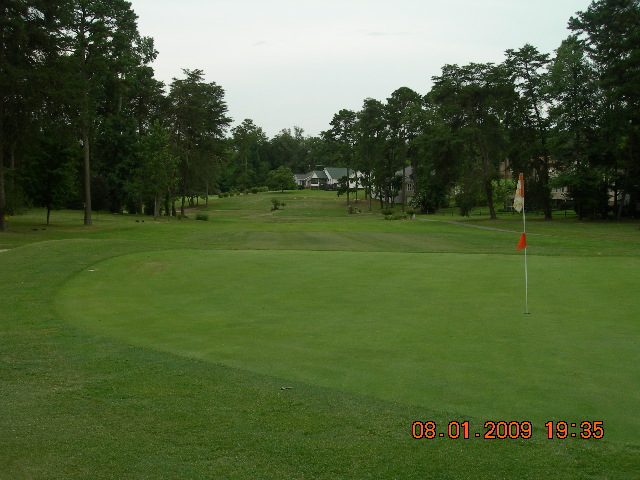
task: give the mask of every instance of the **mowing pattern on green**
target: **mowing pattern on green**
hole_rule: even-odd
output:
[[[629,419],[627,413],[636,406],[636,371],[619,367],[640,362],[637,340],[640,330],[630,303],[603,304],[598,298],[621,290],[629,281],[638,282],[638,261],[615,261],[616,277],[598,285],[592,275],[612,260],[539,257],[530,266],[530,315],[524,316],[520,257],[491,255],[275,251],[181,251],[141,252],[113,258],[85,269],[63,286],[57,302],[64,317],[89,331],[139,345],[228,366],[418,406],[438,405],[444,411],[490,419],[530,421],[541,427],[547,420],[606,420],[608,438],[631,442],[640,427],[640,418]]]

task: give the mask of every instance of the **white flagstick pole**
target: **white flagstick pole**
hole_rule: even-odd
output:
[[[524,196],[525,198],[523,173],[520,173],[514,198],[514,207],[518,212],[522,211],[523,217],[523,232],[521,236],[521,239],[518,243],[517,250],[522,249],[521,242],[523,242],[524,253],[525,275],[525,314],[529,314],[528,303],[528,275],[527,258],[526,235],[526,214]]]
[[[525,242],[524,254],[525,276],[525,314],[529,314],[528,303],[528,279],[527,256],[527,248]],[[525,209],[523,205],[523,234],[525,234],[525,240],[526,238],[526,220]]]

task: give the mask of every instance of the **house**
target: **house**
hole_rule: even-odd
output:
[[[406,205],[410,204],[415,192],[415,180],[413,174],[413,168],[409,166],[404,169],[404,177],[403,174],[403,170],[395,171],[395,177],[399,180],[398,183],[399,184],[398,189],[392,203],[397,204],[403,204],[403,192],[405,195],[405,199],[404,204]],[[374,189],[373,197],[379,199],[382,194]]]
[[[338,189],[342,178],[347,177],[347,168],[339,167],[320,167],[305,174],[295,174],[294,177],[298,185],[304,188],[310,189],[333,190]],[[361,172],[355,171],[349,168],[350,184],[350,188],[355,190],[356,184],[356,178],[362,178]],[[361,185],[360,181],[357,185]]]
[[[336,190],[340,186],[342,178],[349,176],[349,189],[356,189],[356,182],[358,187],[362,186],[361,178],[363,177],[362,173],[353,169],[349,169],[341,167],[325,167],[324,170],[328,179],[327,185],[329,190]]]
[[[404,203],[409,205],[415,193],[415,179],[413,173],[413,167],[409,166],[404,169],[404,176],[402,180],[402,186],[400,190],[399,194],[394,200],[395,203],[403,203],[403,193],[406,197]],[[403,177],[403,171],[401,170],[396,172],[396,176]]]
[[[328,180],[328,178],[324,170],[314,170],[309,173],[307,179],[306,187],[312,189],[321,190],[319,189],[325,190]]]
[[[307,177],[308,179],[308,174],[294,174],[294,178],[298,187],[304,187],[306,183]]]

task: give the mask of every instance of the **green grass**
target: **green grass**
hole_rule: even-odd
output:
[[[530,315],[524,315],[522,252],[515,252],[518,234],[445,223],[436,215],[411,221],[385,222],[377,212],[347,216],[344,197],[322,192],[284,192],[210,200],[208,221],[182,220],[100,214],[93,227],[82,227],[82,212],[54,212],[51,226],[45,227],[41,210],[10,220],[11,233],[0,236],[0,282],[0,409],[0,479],[174,478],[638,478],[640,471],[637,410],[640,400],[638,308],[634,297],[640,283],[637,247],[640,234],[637,223],[528,220]],[[484,421],[532,421],[533,439],[412,439],[409,427],[414,420],[471,421],[471,433],[484,432]],[[604,420],[605,439],[547,439],[543,423],[550,421]],[[517,232],[522,227],[517,219],[445,219]],[[270,212],[273,196],[286,202],[284,210]]]

